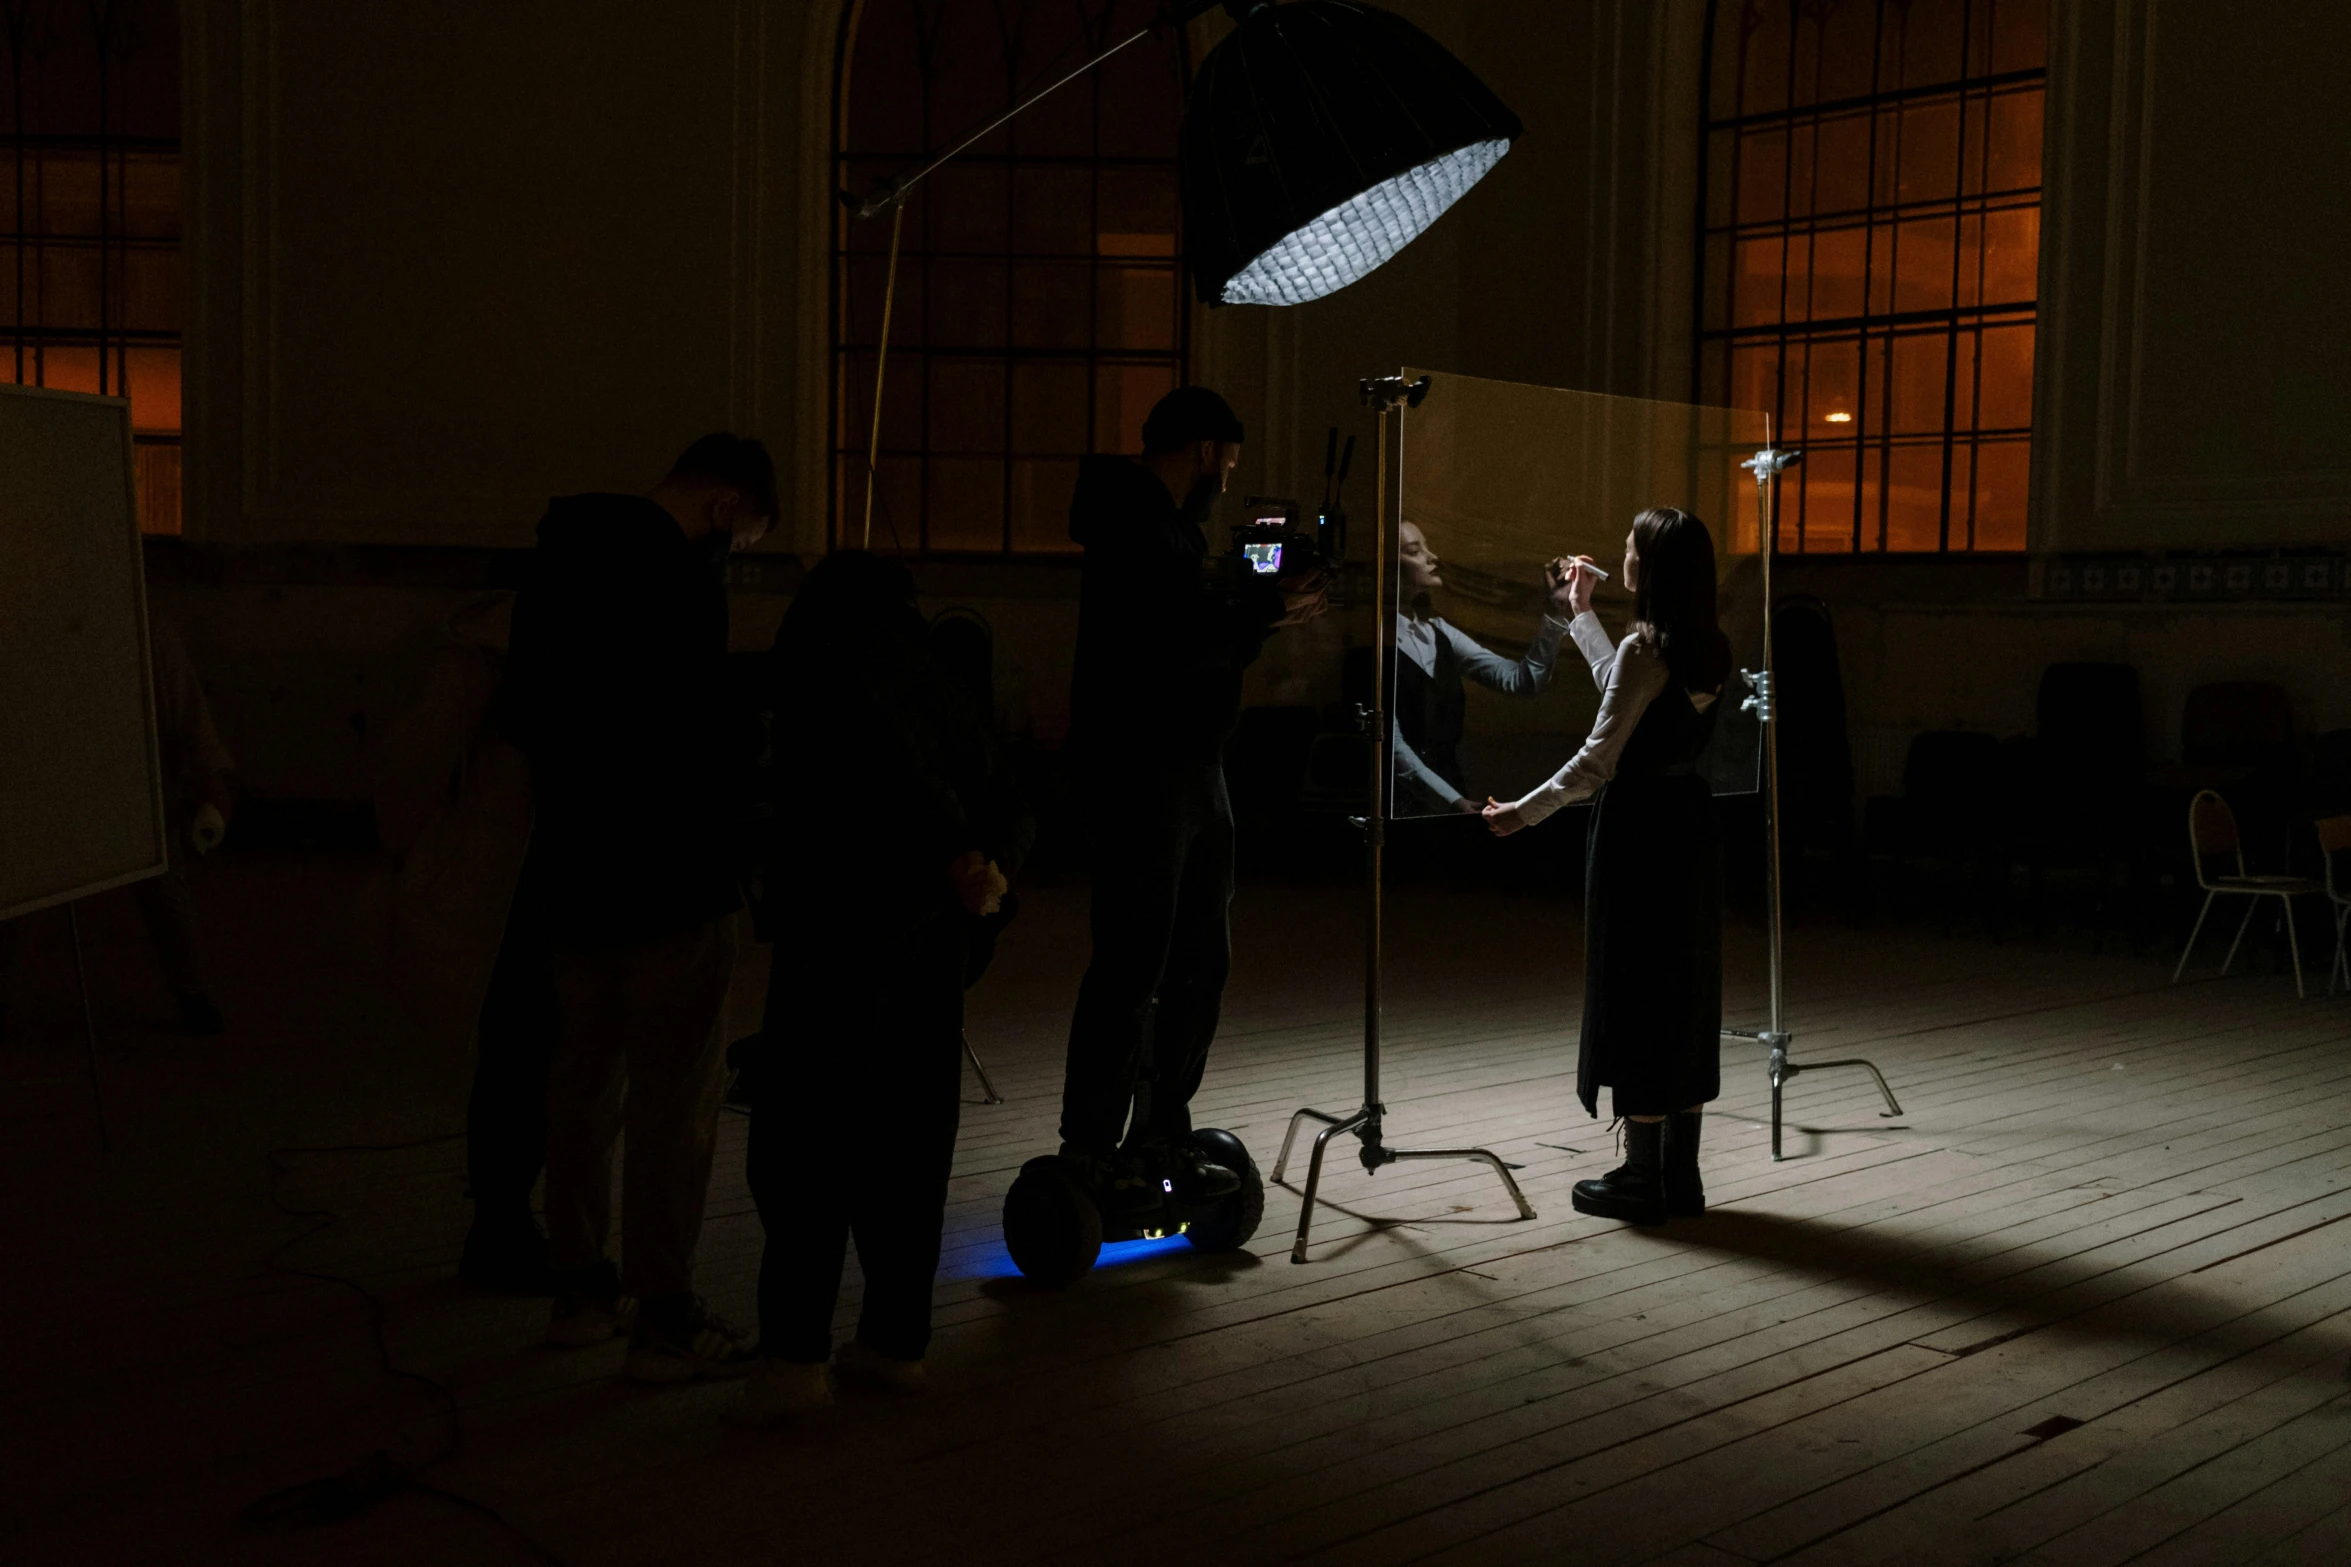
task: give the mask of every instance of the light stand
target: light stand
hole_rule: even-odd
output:
[[[1777,751],[1777,700],[1773,668],[1773,603],[1772,570],[1777,538],[1774,517],[1775,479],[1801,459],[1801,451],[1765,447],[1742,465],[1754,472],[1758,491],[1762,580],[1762,669],[1740,672],[1753,693],[1742,702],[1742,710],[1756,714],[1762,738],[1766,824],[1766,880],[1769,980],[1769,1026],[1761,1030],[1725,1029],[1724,1036],[1756,1041],[1767,1047],[1771,1092],[1771,1152],[1774,1162],[1782,1161],[1782,1114],[1784,1086],[1802,1071],[1858,1068],[1870,1072],[1888,1107],[1881,1119],[1903,1114],[1882,1073],[1870,1061],[1859,1059],[1798,1063],[1789,1058],[1793,1037],[1785,1028],[1783,928],[1781,882],[1780,791]]]
[[[1380,1076],[1382,969],[1382,881],[1385,829],[1389,816],[1391,748],[1387,703],[1393,690],[1394,628],[1390,597],[1393,557],[1390,551],[1401,521],[1401,440],[1405,411],[1425,397],[1430,382],[1425,376],[1413,384],[1395,376],[1368,378],[1360,383],[1361,396],[1379,413],[1379,514],[1373,562],[1374,700],[1367,713],[1370,795],[1361,824],[1366,846],[1364,1069],[1364,1099],[1359,1109],[1344,1117],[1307,1107],[1293,1113],[1271,1180],[1282,1182],[1301,1120],[1323,1123],[1311,1150],[1292,1262],[1304,1264],[1328,1144],[1341,1133],[1353,1133],[1362,1144],[1358,1157],[1368,1173],[1403,1160],[1459,1160],[1485,1163],[1496,1172],[1524,1220],[1537,1218],[1505,1161],[1488,1149],[1397,1149],[1385,1145]]]

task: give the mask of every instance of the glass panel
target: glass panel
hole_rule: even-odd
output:
[[[1950,309],[1953,302],[1953,275],[1956,220],[1947,217],[1904,222],[1898,229],[1894,305],[1895,313]]]
[[[1811,553],[1851,551],[1856,497],[1857,454],[1854,447],[1814,445],[1806,448],[1803,463],[1794,471],[1800,482],[1800,537],[1790,540],[1787,528],[1782,530],[1783,548]]]
[[[1093,250],[1094,215],[1091,171],[1086,168],[1019,168],[1014,179],[1015,211],[1012,249],[1021,254],[1073,257],[1089,255]]]
[[[2037,298],[2038,240],[2040,213],[2038,206],[1997,211],[1986,215],[1981,302],[1987,304],[2029,303]]]
[[[1753,552],[1753,480],[1739,465],[1766,442],[1766,422],[1760,415],[1438,375],[1424,404],[1403,416],[1401,509],[1412,558],[1398,563],[1398,646],[1391,706],[1398,725],[1392,815],[1440,818],[1461,814],[1458,802],[1519,798],[1555,774],[1579,749],[1598,709],[1598,686],[1554,610],[1545,565],[1560,556],[1590,555],[1610,573],[1593,605],[1610,644],[1627,632],[1632,597],[1623,590],[1625,539],[1634,517],[1647,506],[1675,505],[1703,519],[1715,541],[1721,616],[1737,668],[1760,664],[1760,564]],[[1752,792],[1757,786],[1756,732],[1735,676],[1722,693],[1698,767],[1720,793]]]
[[[1892,347],[1890,428],[1896,435],[1939,433],[1945,428],[1948,339],[1940,332],[1933,335],[1912,335],[1895,338]]]
[[[1902,445],[1891,449],[1886,497],[1886,534],[1884,548],[1893,551],[1933,552],[1941,547],[1941,516],[1943,496],[1943,449],[1939,443],[1932,445]]]
[[[1019,458],[1011,465],[1012,548],[1019,552],[1064,553],[1078,549],[1068,534],[1069,509],[1078,471],[1077,459]]]
[[[1738,275],[1734,295],[1733,323],[1740,326],[1772,324],[1782,320],[1782,294],[1787,266],[1787,241],[1775,234],[1766,238],[1738,241]]]
[[[1153,363],[1149,364],[1107,364],[1097,368],[1094,440],[1093,451],[1131,454],[1141,451],[1141,426],[1151,407],[1178,384],[1173,365]]]
[[[932,174],[912,199],[921,205],[919,216],[926,222],[926,243],[933,252],[998,255],[1007,248],[1008,172],[1002,165],[959,161],[947,165]],[[888,221],[886,217],[855,226],[882,231],[881,251],[886,255]]]
[[[1803,404],[1805,433],[1812,439],[1829,439],[1853,435],[1860,410],[1859,345],[1857,341],[1818,341],[1808,346]]]
[[[1092,266],[1084,263],[1052,262],[1026,262],[1017,267],[1014,277],[1013,342],[1027,349],[1086,349],[1092,323],[1086,304],[1094,279]]]
[[[2038,189],[2042,183],[2042,158],[2044,91],[2038,88],[2001,94],[1990,101],[1987,141],[1987,189],[1994,191]]]
[[[181,351],[177,348],[143,348],[130,348],[125,355],[133,428],[143,434],[179,433],[181,426]]]
[[[1780,405],[1780,351],[1777,344],[1738,345],[1733,351],[1729,405],[1736,408],[1762,413],[1774,412]]]
[[[1006,267],[1002,262],[933,260],[926,263],[928,281],[927,342],[934,347],[1000,347],[1005,343]]]
[[[1960,106],[1954,99],[1904,108],[1901,117],[1898,198],[1905,203],[1948,199],[1956,193],[1959,164]]]
[[[2029,489],[2029,443],[2021,440],[1984,442],[1978,448],[1976,462],[1974,549],[2020,551],[2026,547],[2026,512]]]
[[[1984,429],[2027,429],[2031,423],[2033,380],[2034,327],[2029,323],[1986,328],[1983,335],[1977,427]]]
[[[927,544],[933,550],[996,553],[1004,548],[1006,463],[1000,458],[941,458],[932,458],[927,466]]]
[[[1902,41],[1902,86],[1926,85],[1958,78],[1963,70],[1964,13],[1972,0],[1909,0],[1904,4],[1885,8],[1889,30],[1899,25]]]
[[[1818,130],[1815,211],[1825,214],[1858,211],[1867,204],[1872,118],[1867,112],[1840,116],[1824,122]]]
[[[1766,5],[1744,11],[1735,28],[1746,35],[1738,112],[1749,115],[1787,107],[1793,6]]]
[[[1820,232],[1813,237],[1810,318],[1816,321],[1856,318],[1863,314],[1865,273],[1869,237],[1866,229],[1856,227]]]
[[[1875,5],[1850,3],[1828,7],[1819,24],[1820,54],[1817,91],[1819,101],[1835,101],[1866,96],[1873,91],[1878,21]]]
[[[1079,454],[1087,451],[1089,376],[1084,364],[1021,364],[1015,365],[1012,372],[1012,450],[1019,455]]]
[[[1740,156],[1738,220],[1741,224],[1777,221],[1785,216],[1788,179],[1788,142],[1786,133],[1777,130],[1754,133],[1744,138]]]
[[[1005,362],[993,359],[937,359],[931,364],[928,406],[927,449],[936,452],[977,452],[1002,450],[1004,431]]]
[[[1998,0],[1994,20],[1991,71],[2001,73],[2041,67],[2046,60],[2048,0]]]
[[[902,256],[894,301],[890,301],[887,257],[859,255],[844,261],[842,270],[844,293],[842,325],[844,342],[862,345],[878,343],[885,302],[890,302],[892,350],[917,346],[923,342],[927,316],[923,307],[925,267]]]
[[[1102,268],[1097,274],[1097,342],[1104,348],[1173,350],[1177,342],[1178,323],[1177,274],[1171,267],[1145,268]]]

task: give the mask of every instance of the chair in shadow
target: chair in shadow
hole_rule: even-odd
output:
[[[2351,729],[2337,729],[2317,735],[2311,743],[2305,802],[2313,817],[2351,812]]]
[[[1990,734],[1937,729],[1914,736],[1906,754],[1900,796],[1872,798],[1864,808],[1863,841],[1873,863],[1889,861],[1892,872],[1891,904],[1899,917],[1914,910],[1919,872],[1932,866],[1942,872],[1941,904],[1947,933],[1955,913],[1971,904],[1989,929],[1997,923],[2006,863],[1995,805],[2001,771],[2001,744]]]
[[[2333,918],[2335,940],[2328,981],[2328,996],[2335,995],[2338,978],[2351,989],[2351,951],[2347,951],[2347,936],[2351,936],[2351,814],[2321,818],[2314,824],[2323,872],[2323,884]]]
[[[1808,880],[1805,863],[1814,856],[1827,859],[1848,892],[1858,891],[1864,879],[1857,875],[1853,762],[1847,723],[1847,705],[1833,623],[1827,605],[1809,598],[1793,598],[1776,604],[1773,622],[1773,665],[1777,688],[1776,712],[1779,793],[1776,803],[1783,854],[1783,873],[1792,889],[1802,890]]]
[[[2153,877],[2146,849],[2151,840],[2143,716],[2137,671],[2129,664],[2063,661],[2044,670],[2037,695],[2035,734],[2006,749],[2007,841],[2026,867],[2031,908],[2037,925],[2045,919],[2050,873],[2084,872],[2090,880],[2093,925],[2102,930],[2118,912],[2128,921],[2145,900],[2134,895]]]
[[[2205,892],[2203,903],[2174,973],[2175,985],[2183,974],[2214,902],[2221,897],[2244,897],[2248,907],[2220,971],[2228,974],[2254,915],[2266,899],[2277,898],[2291,951],[2298,997],[2306,995],[2295,928],[2293,897],[2324,894],[2323,884],[2309,878],[2285,874],[2253,874],[2248,871],[2235,816],[2226,799],[2216,791],[2206,790],[2196,793],[2188,808],[2189,847],[2198,886]]]

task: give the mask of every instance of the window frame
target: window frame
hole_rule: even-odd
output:
[[[1102,370],[1119,365],[1167,366],[1179,386],[1190,378],[1194,306],[1184,259],[1180,199],[1168,265],[1175,311],[1173,348],[1141,350],[1103,346],[1100,311],[1106,256],[1097,237],[1105,171],[1163,168],[1173,182],[1179,162],[1173,145],[1163,157],[1110,156],[1101,152],[1104,88],[1101,71],[1061,89],[1091,94],[1092,153],[1082,155],[973,150],[955,163],[1006,168],[1006,238],[1002,251],[948,252],[917,243],[921,190],[912,195],[899,271],[901,305],[911,277],[928,306],[931,262],[941,259],[1001,262],[1006,271],[1004,341],[998,346],[949,347],[909,341],[903,317],[892,323],[886,362],[889,382],[909,373],[920,378],[919,441],[913,450],[883,447],[882,458],[914,458],[922,467],[921,511],[912,528],[889,529],[887,489],[874,498],[874,538],[922,559],[978,561],[1075,561],[1077,549],[1023,547],[1015,538],[1014,474],[1022,460],[1060,461],[1097,453]],[[863,221],[886,227],[890,217],[859,220],[849,201],[854,168],[893,155],[857,152],[849,146],[851,75],[859,32],[875,0],[863,0],[846,10],[836,42],[830,163],[836,199],[828,252],[826,543],[830,550],[850,545],[863,516],[847,516],[849,464],[863,465],[872,426],[872,389],[856,387],[855,361],[872,356],[871,343],[849,342],[852,260],[867,253],[852,246],[852,227]],[[1014,243],[1017,181],[1010,172],[1026,168],[1086,169],[1097,232],[1094,250],[1086,256],[1022,252]],[[1013,374],[1022,363],[1082,364],[1086,379],[1086,452],[1029,452],[1015,445]],[[930,385],[935,362],[1003,362],[1001,440],[989,451],[943,454],[933,449]],[[933,464],[943,455],[999,460],[1003,469],[1000,542],[992,549],[933,546],[931,539]],[[1014,301],[1021,262],[1088,263],[1085,346],[1044,347],[1016,342]],[[932,62],[924,64],[922,144],[936,148],[973,127],[933,125],[930,111]],[[1116,12],[1106,5],[1092,18],[1081,48],[1099,53]],[[1179,103],[1188,93],[1196,63],[1184,34],[1176,36]],[[1025,8],[1042,0],[1012,0]]]
[[[1738,349],[1762,347],[1774,354],[1771,416],[1778,443],[1852,457],[1851,523],[1832,534],[1804,505],[1816,464],[1800,465],[1785,479],[1778,548],[1808,558],[2021,556],[2030,544],[1976,544],[1977,460],[1986,449],[2033,444],[2030,384],[2023,423],[1982,424],[1984,334],[2021,325],[2038,350],[2040,240],[2037,231],[2046,193],[2047,24],[2039,64],[1979,72],[1978,21],[1984,21],[1987,55],[2001,0],[1961,0],[1959,75],[1885,86],[1889,36],[1900,49],[1896,0],[1845,0],[1873,7],[1871,91],[1796,103],[1807,23],[1818,40],[1827,15],[1808,0],[1760,0],[1788,13],[1791,44],[1781,108],[1748,109],[1745,37],[1732,57],[1739,75],[1726,113],[1716,103],[1723,26],[1742,26],[1754,0],[1709,0],[1703,36],[1692,294],[1692,377],[1702,397],[1738,402]],[[1961,304],[1965,225],[2021,209],[2036,214],[2034,282],[2029,299]],[[1955,173],[1949,194],[1905,201],[1879,167],[1889,143],[1899,157],[1902,110],[1956,102]],[[1855,115],[1868,126],[1860,207],[1796,211],[1800,133],[1815,131],[1812,174],[1821,169],[1817,129]],[[1859,314],[1817,318],[1788,300],[1789,283],[1811,278],[1817,237],[1856,229],[1864,236]],[[1997,99],[2030,91],[2040,96],[2042,164],[2031,186],[1990,186],[1988,110]],[[1939,432],[1907,432],[1894,423],[1891,360],[1897,342],[1940,339],[1945,380]],[[1895,453],[1930,448],[1940,453],[1938,542],[1927,548],[1893,548]],[[1948,303],[1899,310],[1899,246],[1905,225],[1949,221],[1954,238]],[[1815,435],[1806,405],[1813,352],[1825,344],[1853,353],[1855,433],[1851,438]],[[1775,237],[1781,242],[1781,299],[1772,319],[1739,324],[1740,244]],[[1784,131],[1777,215],[1750,219],[1741,215],[1743,159],[1760,131]],[[1985,159],[1979,187],[1969,189],[1969,166]],[[2029,502],[2029,456],[2016,503]],[[1976,260],[1980,269],[1987,249],[1979,230]],[[1728,170],[1717,153],[1718,139],[1729,147]]]

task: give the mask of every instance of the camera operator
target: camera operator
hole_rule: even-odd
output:
[[[718,1022],[736,954],[737,871],[733,835],[749,795],[749,752],[727,700],[728,608],[721,570],[729,552],[758,540],[778,512],[773,464],[761,443],[722,433],[696,440],[649,495],[577,495],[552,502],[514,609],[500,720],[531,763],[536,812],[524,879],[544,900],[559,1026],[550,1069],[545,1206],[557,1293],[546,1339],[556,1346],[588,1345],[635,1330],[626,1369],[640,1381],[747,1372],[753,1357],[741,1334],[707,1311],[691,1288],[691,1261],[702,1223],[725,1069]],[[625,1114],[628,1147],[623,1178],[625,1273],[607,1261],[612,1158]]]
[[[1244,428],[1224,398],[1205,388],[1185,386],[1163,397],[1144,422],[1142,458],[1086,458],[1072,504],[1071,536],[1085,549],[1071,719],[1092,850],[1091,960],[1077,1000],[1068,1048],[1061,1154],[1106,1185],[1132,1173],[1127,1157],[1148,1151],[1192,1201],[1236,1191],[1240,1177],[1191,1143],[1188,1104],[1200,1083],[1229,967],[1229,906],[1233,890],[1234,829],[1222,766],[1224,745],[1238,718],[1242,674],[1275,628],[1312,618],[1324,609],[1324,577],[1316,565],[1275,579],[1215,571],[1205,529],[1239,459]]]

